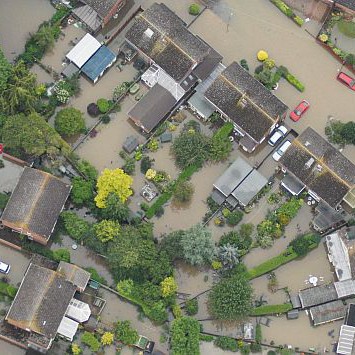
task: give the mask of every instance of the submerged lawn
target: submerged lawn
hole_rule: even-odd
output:
[[[355,22],[350,21],[346,21],[342,19],[337,23],[339,31],[342,33],[346,36],[351,38],[355,38]]]

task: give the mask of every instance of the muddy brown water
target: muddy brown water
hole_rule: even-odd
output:
[[[199,35],[223,55],[225,64],[229,64],[235,60],[239,62],[242,58],[246,58],[251,68],[257,66],[256,53],[261,49],[268,51],[270,57],[275,60],[277,64],[286,66],[306,87],[303,94],[282,79],[275,94],[292,109],[303,99],[307,99],[311,105],[310,109],[300,121],[296,123],[287,118],[285,122],[300,133],[308,126],[312,127],[318,132],[323,135],[328,116],[332,116],[346,123],[353,118],[354,104],[354,93],[336,80],[337,71],[342,65],[320,46],[315,41],[304,29],[297,26],[279,11],[271,2],[262,0],[226,0],[217,2],[213,11],[207,10],[192,24],[191,30]],[[355,163],[355,146],[348,146],[342,153]]]
[[[54,14],[55,10],[48,0],[0,0],[0,44],[7,59],[12,60],[23,51],[26,40],[30,33],[34,33],[42,22],[49,19]]]

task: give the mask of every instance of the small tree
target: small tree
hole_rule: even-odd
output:
[[[105,208],[100,209],[100,216],[105,219],[109,219],[118,221],[118,222],[122,223],[127,221],[129,216],[129,209],[125,204],[121,202],[120,198],[114,193],[110,193],[107,198],[106,200],[106,204]]]
[[[101,340],[101,344],[105,346],[111,345],[113,343],[114,339],[114,334],[110,332],[106,332],[102,335]]]
[[[215,253],[215,248],[214,243],[212,239],[212,235],[209,229],[198,224],[183,232],[180,238],[180,243],[184,260],[192,265],[200,266],[211,263],[214,257]]]
[[[220,246],[219,249],[219,257],[222,263],[225,268],[230,269],[234,267],[235,265],[239,263],[239,253],[238,248],[229,244],[225,244],[227,245]]]
[[[176,292],[178,287],[174,278],[175,277],[169,276],[171,277],[166,277],[161,283],[161,289],[162,295],[164,298],[169,297],[173,295],[175,295]]]
[[[200,6],[198,4],[194,3],[189,6],[189,14],[195,16],[197,16],[200,12]]]
[[[108,169],[104,169],[101,175],[98,179],[97,184],[98,193],[95,198],[96,206],[100,208],[106,208],[106,200],[110,193],[114,193],[120,198],[121,202],[125,202],[132,193],[131,186],[134,180],[121,169],[116,169],[112,170]]]
[[[142,174],[146,174],[147,171],[151,168],[154,161],[154,159],[152,159],[147,156],[143,156],[141,160],[140,167],[141,172]]]
[[[95,335],[86,331],[85,331],[81,338],[82,343],[88,345],[93,352],[97,352],[98,351],[100,347],[100,343],[95,336]]]
[[[87,112],[90,116],[95,117],[97,117],[100,113],[100,111],[98,107],[95,103],[90,103],[87,107]]]
[[[71,136],[83,132],[85,129],[85,121],[81,112],[74,108],[65,108],[58,112],[55,118],[55,128],[60,135]]]
[[[131,327],[130,321],[126,320],[124,321],[119,321],[116,323],[115,330],[116,338],[124,344],[128,345],[132,345],[136,343],[139,337],[137,331]]]
[[[180,181],[182,182],[178,182],[175,188],[173,195],[173,199],[175,203],[187,203],[191,201],[192,196],[194,192],[194,187],[191,182],[185,181]]]
[[[237,211],[230,212],[226,217],[227,224],[231,226],[235,226],[242,220],[243,216],[243,212],[236,210]]]
[[[109,101],[107,99],[101,98],[97,100],[97,106],[100,112],[104,114],[105,113],[109,111],[110,107],[111,106]]]
[[[190,317],[182,317],[176,319],[172,322],[171,329],[171,354],[174,355],[200,355],[199,346],[199,340],[200,326],[199,322],[195,319]]]
[[[119,223],[117,221],[111,220],[102,220],[94,225],[94,230],[97,238],[103,243],[105,243],[111,240],[120,235],[121,228]]]
[[[66,230],[70,237],[72,237],[74,240],[79,241],[83,240],[88,234],[90,230],[90,224],[86,221],[81,218],[74,213],[69,211],[65,211],[61,213],[61,218],[64,224],[64,226]]]
[[[61,248],[63,249],[58,249],[54,251],[53,252],[53,259],[58,262],[60,261],[64,261],[70,263],[70,251],[67,249]]]
[[[191,316],[194,315],[196,315],[198,312],[198,302],[197,298],[193,298],[195,299],[187,300],[185,303],[185,309],[187,314]]]
[[[76,205],[80,206],[92,201],[93,199],[93,183],[84,179],[80,177],[74,177],[72,181],[72,189],[70,195],[72,202]]]

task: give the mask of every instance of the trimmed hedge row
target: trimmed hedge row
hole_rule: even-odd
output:
[[[247,276],[249,280],[253,279],[270,272],[276,269],[282,265],[287,263],[297,258],[299,256],[290,248],[284,252],[277,256],[268,260],[252,269],[248,270],[247,275]]]
[[[296,15],[290,7],[281,0],[270,0],[276,7],[288,17],[294,21],[297,25],[302,26],[304,22],[304,20],[300,17]]]
[[[249,315],[253,316],[272,315],[284,313],[286,313],[292,309],[292,304],[288,303],[285,304],[268,305],[264,305],[253,309],[251,314]]]
[[[299,91],[302,92],[305,90],[305,86],[296,78],[293,75],[289,73],[285,76],[285,79]]]

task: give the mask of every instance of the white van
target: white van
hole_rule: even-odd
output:
[[[0,261],[0,272],[6,274],[8,274],[10,270],[11,267],[9,267],[11,266],[5,263]]]
[[[282,156],[291,144],[292,143],[288,140],[282,144],[272,156],[275,161],[279,161]]]
[[[269,139],[268,142],[269,145],[274,146],[276,145],[278,141],[284,137],[287,133],[288,131],[286,127],[284,126],[279,126],[273,133]]]

